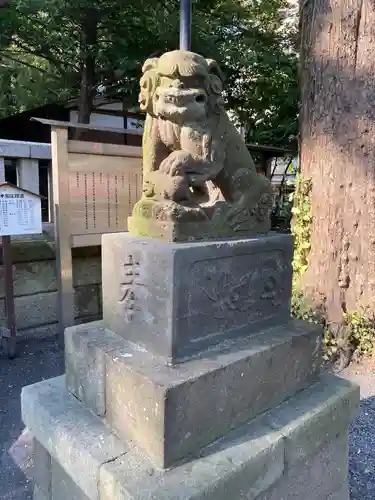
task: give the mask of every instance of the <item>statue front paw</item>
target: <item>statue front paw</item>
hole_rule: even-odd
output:
[[[165,181],[164,190],[164,197],[171,200],[175,202],[189,202],[191,199],[191,194],[188,183],[185,177],[181,176],[175,176],[170,178]]]
[[[188,202],[191,198],[191,194],[188,181],[185,176],[177,176],[171,177],[163,173],[158,170],[148,174],[147,179],[144,179],[143,192],[144,197],[148,198],[152,198],[156,200],[169,200],[177,202]]]
[[[189,168],[189,164],[190,154],[185,152],[186,151],[178,150],[172,152],[169,156],[162,161],[159,167],[159,171],[171,177],[176,176],[183,176]]]

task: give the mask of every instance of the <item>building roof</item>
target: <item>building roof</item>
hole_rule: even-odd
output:
[[[17,120],[23,117],[36,116],[43,118],[52,119],[56,117],[55,113],[58,111],[67,110],[74,110],[78,109],[78,104],[77,99],[70,99],[72,100],[51,103],[33,108],[1,118],[0,119],[0,126],[1,126],[10,120],[12,121]],[[112,110],[103,108],[103,106],[119,103],[123,103],[121,99],[117,98],[106,99],[105,97],[99,97],[94,100],[93,107],[93,113],[97,110],[108,112],[109,115]],[[145,114],[136,108],[132,108],[123,112],[129,117],[134,116],[138,117]]]
[[[45,197],[36,193],[30,191],[20,187],[8,182],[4,181],[2,182],[0,182],[0,188],[5,187],[9,187],[14,188],[25,193],[41,199],[45,199]]]

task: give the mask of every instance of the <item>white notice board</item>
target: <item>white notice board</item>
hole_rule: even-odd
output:
[[[39,196],[11,185],[4,184],[0,186],[0,236],[12,236],[32,234],[38,234],[42,233],[41,200]]]

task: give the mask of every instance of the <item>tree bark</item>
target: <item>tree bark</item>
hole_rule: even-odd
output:
[[[96,62],[97,39],[98,23],[99,19],[98,12],[93,8],[87,8],[82,26],[80,50],[81,55],[80,72],[80,88],[78,104],[78,122],[88,124],[90,121],[90,116],[92,111],[95,94],[96,74],[95,68]],[[76,130],[75,138],[81,137],[82,131]]]
[[[324,308],[328,322],[334,325],[343,325],[344,313],[357,311],[364,305],[375,311],[375,79],[375,4],[369,0],[301,0],[301,76],[300,155],[302,177],[312,179],[311,206],[313,218],[309,267],[301,283],[303,289],[316,306]]]

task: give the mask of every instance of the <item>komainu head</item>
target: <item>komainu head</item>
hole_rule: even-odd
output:
[[[148,59],[142,68],[143,75],[140,82],[141,88],[139,99],[141,109],[154,116],[178,123],[189,121],[203,120],[211,113],[218,113],[223,105],[221,94],[223,87],[223,77],[219,67],[216,62],[191,52],[178,50],[166,53],[159,58]]]

